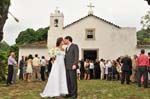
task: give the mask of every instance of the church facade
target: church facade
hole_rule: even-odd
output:
[[[99,17],[94,15],[93,13],[88,13],[88,15],[66,26],[64,26],[64,17],[63,13],[58,10],[55,10],[55,12],[51,13],[50,20],[50,28],[48,32],[48,41],[41,46],[37,45],[33,46],[21,46],[19,50],[19,57],[28,55],[29,54],[33,54],[33,56],[36,52],[40,56],[44,55],[47,59],[49,58],[48,51],[49,48],[55,47],[56,39],[59,37],[71,36],[73,39],[73,43],[74,43],[78,44],[80,53],[80,59],[86,59],[86,58],[95,60],[96,59],[102,59],[100,58],[109,59],[115,59],[120,56],[126,55],[127,54],[131,56],[140,52],[137,48],[137,45],[136,28],[132,27],[122,27],[118,26]]]
[[[63,13],[62,13],[58,10],[55,11],[55,12],[51,14],[50,21],[50,27],[51,27],[48,33],[48,40],[47,45],[48,43],[48,48],[55,46],[55,42],[58,37],[64,37],[69,35],[70,36],[73,38],[73,42],[78,44],[79,45],[80,55],[80,59],[86,58],[91,59],[98,59],[102,58],[109,59],[114,59],[118,57],[119,56],[127,54],[131,55],[135,52],[137,43],[136,32],[136,28],[128,27],[127,28],[118,26],[101,18],[94,15],[92,14],[94,13],[90,13],[86,16],[64,27],[63,22],[64,22],[64,18]]]

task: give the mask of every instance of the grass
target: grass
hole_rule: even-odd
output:
[[[78,99],[150,99],[150,88],[145,89],[143,88],[138,88],[135,84],[127,85],[121,85],[119,81],[107,81],[95,80],[91,80],[87,81],[83,80],[82,81],[78,81],[78,92],[79,96]],[[40,99],[40,95],[39,95],[42,91],[46,83],[47,82],[32,82],[28,83],[24,81],[18,81],[17,83],[11,86],[8,87],[7,88],[5,84],[0,84],[0,99]],[[46,99],[48,98],[44,98],[42,99]]]

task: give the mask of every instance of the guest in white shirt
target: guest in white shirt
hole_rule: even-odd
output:
[[[33,72],[34,80],[37,80],[35,79],[40,80],[40,59],[39,59],[37,54],[35,54],[35,56],[32,62],[33,62]]]
[[[42,56],[41,63],[41,77],[42,81],[45,81],[45,75],[46,67],[47,63],[45,58],[46,57]]]
[[[106,63],[105,67],[106,66],[105,70],[106,80],[108,80],[109,68],[113,67],[112,66],[112,64],[110,60],[107,60]]]
[[[100,62],[101,75],[101,80],[104,80],[105,68],[105,63],[104,65],[105,60],[103,59],[101,59]]]
[[[90,68],[89,66],[90,70],[90,79],[93,79],[94,77],[94,63],[91,59],[90,64]]]
[[[13,52],[12,51],[8,59],[8,71],[7,84],[8,86],[12,84],[12,80],[14,71],[14,66],[18,65],[17,64],[16,60],[15,59],[15,53]]]

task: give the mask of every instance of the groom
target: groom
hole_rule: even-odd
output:
[[[76,71],[78,63],[79,57],[79,50],[77,45],[72,43],[72,37],[68,36],[66,36],[64,40],[66,45],[67,45],[65,59],[66,72],[67,76],[67,82],[69,95],[68,93],[67,97],[71,97],[72,99],[76,99],[77,97],[77,76]]]

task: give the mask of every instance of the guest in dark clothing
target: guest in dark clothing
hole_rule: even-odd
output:
[[[26,71],[27,67],[27,65],[28,57],[25,57],[25,59],[23,71],[23,76],[25,81],[29,80],[28,79],[28,75]]]
[[[23,80],[24,76],[23,78],[23,71],[25,64],[25,60],[23,55],[22,58],[19,63],[19,67],[20,71],[19,76],[19,80]]]
[[[47,63],[46,65],[46,60],[44,56],[42,56],[41,63],[41,77],[42,81],[45,81],[45,75],[46,67]]]
[[[130,80],[130,76],[132,68],[132,62],[131,58],[127,57],[129,56],[127,55],[122,59],[121,64],[122,62],[122,75],[121,84],[124,84],[125,78],[126,80],[126,84],[129,84]]]
[[[80,67],[81,65],[80,70],[80,78],[81,80],[84,79],[84,70],[85,72],[84,67],[84,62],[83,58],[80,62]]]
[[[150,52],[148,52],[148,58],[149,62],[148,71],[148,82],[150,79],[149,80],[150,77]]]
[[[149,63],[148,56],[145,55],[145,50],[143,49],[142,48],[141,53],[138,57],[137,60],[137,67],[138,71],[137,69],[137,75],[138,87],[141,87],[141,78],[143,74],[144,82],[144,88],[147,88],[148,86],[147,82],[148,80],[148,74],[147,70],[149,66]]]
[[[115,60],[113,60],[112,68],[113,76],[112,75],[113,78],[111,79],[117,79],[118,78],[118,74],[117,70],[116,66],[117,68],[117,64]]]
[[[50,60],[48,62],[48,68],[47,66],[48,71],[48,75],[49,75],[51,71],[52,65],[55,59],[54,58],[50,58]]]
[[[95,75],[95,79],[100,79],[100,73],[101,75],[100,68],[99,60],[95,60],[97,61],[94,63],[95,68],[94,66]]]

